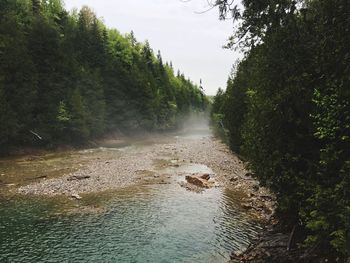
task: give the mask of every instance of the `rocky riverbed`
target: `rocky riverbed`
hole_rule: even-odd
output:
[[[99,197],[125,191],[131,191],[147,185],[162,192],[166,189],[177,189],[178,193],[183,192],[183,188],[191,192],[201,200],[210,193],[222,193],[226,191],[234,198],[235,213],[243,215],[251,221],[260,221],[263,225],[270,221],[274,211],[274,197],[252,177],[251,173],[246,169],[246,164],[230,151],[227,146],[213,136],[206,130],[205,134],[182,133],[154,135],[149,139],[142,138],[139,142],[115,140],[111,139],[100,143],[100,147],[89,149],[29,156],[23,156],[0,160],[0,181],[1,195],[7,200],[11,200],[18,196],[23,197],[44,198],[43,200],[58,199],[68,207],[54,214],[104,214],[107,210],[104,205],[100,205],[92,201]],[[242,249],[238,248],[233,249],[232,262],[240,262],[244,255],[244,245]],[[165,185],[158,188],[157,184],[169,184],[169,188]],[[220,188],[213,191],[209,188]],[[203,210],[205,206],[197,208]]]
[[[229,151],[228,147],[212,136],[197,137],[185,136],[171,136],[164,140],[164,136],[158,143],[134,147],[123,147],[117,150],[122,153],[108,158],[95,158],[76,171],[54,178],[42,178],[32,183],[19,187],[16,191],[21,194],[30,195],[46,195],[50,196],[63,195],[73,198],[79,199],[85,194],[117,189],[126,187],[134,184],[155,183],[169,183],[169,180],[178,180],[180,185],[184,186],[188,189],[198,191],[198,187],[192,187],[183,180],[178,179],[200,172],[208,172],[215,182],[215,187],[229,187],[235,190],[241,199],[241,206],[250,214],[262,220],[268,220],[274,209],[274,199],[267,189],[260,187],[258,183],[245,168],[245,163]],[[207,167],[208,171],[203,171],[203,167]]]

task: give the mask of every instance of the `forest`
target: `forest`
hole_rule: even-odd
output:
[[[232,18],[235,24],[235,33],[230,39],[226,47],[243,50],[244,58],[235,64],[228,80],[226,92],[220,89],[215,97],[212,112],[214,120],[223,124],[232,150],[248,161],[253,172],[263,185],[267,186],[277,195],[278,213],[282,221],[287,225],[296,225],[305,232],[304,245],[328,255],[334,255],[334,260],[348,262],[350,255],[350,47],[350,2],[346,0],[319,0],[297,1],[285,0],[259,1],[247,0],[243,1],[244,10],[226,0],[214,3],[219,7],[221,19]]]
[[[211,105],[203,90],[169,62],[163,61],[160,51],[153,51],[148,41],[139,42],[133,32],[123,34],[106,26],[89,7],[85,6],[79,10],[67,11],[61,0],[0,0],[0,153],[5,153],[14,147],[29,146],[52,147],[67,144],[81,144],[116,132],[127,133],[145,131],[165,131],[177,128],[189,113],[204,111],[211,106],[212,119],[225,135],[231,149],[249,164],[249,168],[262,185],[272,190],[277,199],[277,215],[288,231],[296,226],[302,234],[301,246],[324,253],[337,261],[350,262],[350,30],[350,0],[243,0],[241,4],[227,0],[214,0],[211,5],[219,7],[220,19],[233,19],[234,31],[225,48],[240,50],[244,57],[236,62],[228,79],[226,90],[219,89]]]
[[[143,43],[137,41],[133,32],[123,35],[115,29],[108,29],[91,9],[85,6],[80,10],[66,11],[61,0],[1,0],[0,6],[0,148],[3,153],[10,147],[28,145],[53,146],[66,143],[77,144],[114,132],[158,131],[168,130],[178,126],[182,118],[191,112],[203,111],[209,103],[201,88],[179,71],[175,73],[171,62],[163,62],[160,51],[154,53],[147,40]]]

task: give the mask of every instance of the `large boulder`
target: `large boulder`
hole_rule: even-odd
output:
[[[206,188],[210,188],[214,186],[215,186],[215,182],[211,181],[209,181],[210,177],[210,175],[208,174],[194,174],[190,175],[185,177],[185,178],[187,182],[197,186],[199,187]]]

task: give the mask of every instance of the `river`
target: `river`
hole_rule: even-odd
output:
[[[36,181],[59,178],[69,172],[73,172],[83,168],[91,161],[117,159],[131,152],[146,151],[159,144],[165,149],[179,140],[191,142],[197,140],[204,145],[206,140],[213,140],[209,131],[197,130],[195,132],[174,134],[154,140],[142,139],[108,147],[104,146],[89,150],[54,153],[33,158],[27,156],[0,160],[1,183],[0,206],[0,262],[153,262],[224,262],[228,260],[231,252],[242,250],[248,246],[249,242],[261,228],[255,219],[249,215],[240,206],[241,197],[229,187],[225,186],[209,189],[200,193],[189,191],[178,184],[184,178],[178,174],[206,171],[213,168],[202,163],[186,162],[180,165],[171,165],[174,158],[164,158],[170,164],[155,168],[168,175],[175,174],[164,182],[145,180],[119,188],[83,194],[82,200],[76,200],[63,195],[22,195],[17,192],[18,187],[26,185]]]

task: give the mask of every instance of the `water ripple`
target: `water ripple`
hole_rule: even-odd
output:
[[[0,204],[0,262],[154,262],[223,262],[228,259],[231,250],[240,250],[248,245],[250,238],[256,235],[260,227],[251,221],[239,208],[237,202],[239,201],[229,189],[222,190],[216,189],[209,190],[202,194],[198,194],[187,191],[175,184],[167,185],[145,186],[129,191],[124,190],[117,193],[111,198],[105,201],[106,212],[87,215],[74,215],[49,216],[53,209],[51,202],[25,199]]]

